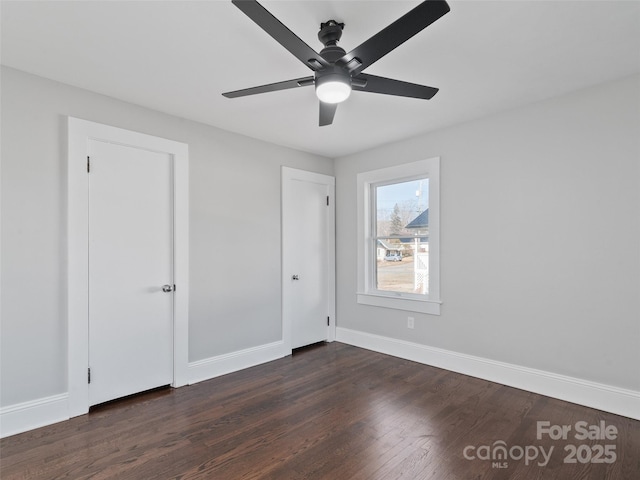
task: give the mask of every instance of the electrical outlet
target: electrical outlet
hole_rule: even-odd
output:
[[[407,326],[409,329],[413,329],[414,327],[414,317],[408,317],[407,322]]]

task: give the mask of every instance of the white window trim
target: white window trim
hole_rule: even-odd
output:
[[[357,303],[362,304],[436,315],[440,315],[440,246],[439,218],[440,214],[439,194],[440,160],[439,156],[427,159],[357,174],[358,205],[358,264]],[[370,261],[372,244],[369,237],[372,233],[371,185],[383,182],[394,183],[426,175],[429,180],[429,295],[419,299],[414,295],[380,291],[375,289],[373,266]]]

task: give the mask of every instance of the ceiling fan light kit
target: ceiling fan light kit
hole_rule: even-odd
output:
[[[315,82],[316,94],[319,100],[322,102],[334,104],[343,102],[350,96],[352,88],[351,87],[351,81],[350,76],[336,73],[333,73],[316,77]]]
[[[321,24],[318,38],[325,46],[319,53],[312,49],[255,0],[232,0],[232,3],[279,43],[315,73],[312,76],[223,93],[226,98],[235,98],[293,88],[315,85],[316,95],[320,102],[319,125],[323,126],[332,124],[338,104],[348,99],[352,90],[422,99],[430,99],[438,92],[437,88],[414,84],[398,80],[361,73],[363,70],[449,12],[450,8],[445,0],[426,0],[390,25],[348,53],[337,44],[342,35],[344,24],[331,20]]]

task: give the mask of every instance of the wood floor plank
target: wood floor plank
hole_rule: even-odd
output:
[[[108,479],[341,480],[559,479],[625,480],[640,477],[640,422],[486,381],[334,342],[301,350],[286,358],[187,387],[155,391],[94,408],[88,415],[0,440],[0,477],[4,480],[27,479]],[[616,440],[535,438],[539,421],[575,427],[576,422],[612,425],[619,431]],[[481,457],[481,446],[494,447],[499,441],[508,447],[554,448],[547,464],[542,467],[532,460],[509,458],[503,463]],[[615,450],[616,460],[610,463],[577,462],[567,464],[565,447],[575,443],[585,455],[607,444]],[[471,447],[476,458],[465,458],[465,447]]]

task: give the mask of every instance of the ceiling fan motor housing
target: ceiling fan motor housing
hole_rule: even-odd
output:
[[[337,81],[351,85],[351,76],[341,68],[337,67],[326,69],[315,73],[315,85],[317,86],[329,82],[333,82]]]

